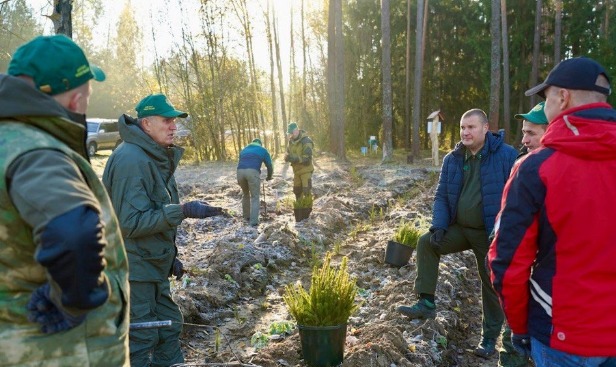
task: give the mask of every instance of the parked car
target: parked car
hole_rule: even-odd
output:
[[[175,135],[175,139],[174,144],[181,146],[193,146],[192,133],[188,128],[185,121],[180,121],[179,118],[176,122],[177,129]]]
[[[122,141],[118,129],[117,121],[112,119],[92,118],[87,118],[87,136],[86,145],[89,157],[91,157],[95,155],[97,151],[107,149],[113,150],[119,146]]]

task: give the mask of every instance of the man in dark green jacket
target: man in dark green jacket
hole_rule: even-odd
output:
[[[91,92],[91,80],[103,81],[106,77],[101,70],[90,64],[79,46],[63,34],[36,38],[18,48],[9,64],[8,75],[0,75],[0,366],[88,366],[92,367],[129,366],[128,343],[128,264],[117,220],[105,189],[90,165],[85,146],[86,131],[85,116]]]
[[[130,360],[132,366],[167,366],[184,361],[179,342],[183,319],[180,310],[171,297],[169,276],[174,275],[179,279],[183,274],[183,266],[176,257],[177,251],[175,244],[177,226],[186,218],[203,218],[222,214],[222,209],[197,201],[179,204],[179,196],[174,174],[184,149],[173,144],[177,127],[174,120],[178,117],[187,117],[186,113],[176,110],[163,94],[154,94],[146,97],[136,105],[138,120],[124,114],[119,120],[119,130],[123,142],[111,155],[106,165],[103,178],[119,220],[128,255],[130,270],[130,315],[132,323],[165,320],[170,320],[174,323],[168,328],[134,330],[130,332]]]
[[[303,196],[311,195],[312,183],[312,174],[314,170],[313,161],[313,143],[304,130],[299,129],[296,123],[292,122],[288,126],[287,132],[289,137],[289,144],[287,148],[287,153],[284,160],[291,163],[294,172],[293,191],[296,197],[296,200]]]

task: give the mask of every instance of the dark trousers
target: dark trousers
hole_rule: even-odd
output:
[[[130,282],[130,311],[131,323],[169,320],[173,321],[172,327],[150,329],[130,330],[129,335],[130,361],[132,367],[161,367],[185,362],[180,346],[179,337],[182,330],[182,315],[178,307],[172,299],[170,292],[170,285],[169,280],[162,282]]]
[[[467,228],[454,224],[447,229],[439,254],[430,243],[431,233],[426,233],[419,238],[417,249],[417,275],[415,281],[415,293],[435,294],[438,276],[440,256],[472,249],[476,259],[478,272],[480,276],[482,285],[481,290],[483,315],[482,324],[482,337],[496,339],[499,335],[504,320],[504,316],[496,294],[491,285],[485,264],[485,260],[489,246],[487,232],[483,229],[477,229]]]

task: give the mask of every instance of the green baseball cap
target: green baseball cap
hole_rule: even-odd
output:
[[[514,117],[519,120],[525,120],[535,124],[543,125],[548,124],[547,118],[544,111],[545,102],[540,102],[527,113],[525,114],[516,114]]]
[[[262,143],[260,139],[258,138],[256,138],[252,140],[252,143],[255,143],[261,146],[262,146]]]
[[[183,112],[175,109],[175,108],[164,94],[151,94],[140,101],[135,108],[139,118],[151,116],[160,116],[168,118],[180,117],[185,118],[189,115],[185,112]]]
[[[76,43],[65,35],[54,35],[52,36],[39,36],[19,47],[15,52],[9,64],[7,74],[15,76],[25,75],[33,79],[36,88],[42,92],[51,95],[59,94],[78,87],[92,79],[99,81],[105,81],[105,73],[98,67],[89,63],[83,51]]]
[[[290,134],[294,132],[298,127],[296,123],[294,122],[293,122],[289,124],[287,130],[287,134]]]

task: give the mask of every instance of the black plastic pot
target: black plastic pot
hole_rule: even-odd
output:
[[[308,326],[298,325],[303,357],[305,362],[312,367],[330,367],[337,366],[342,363],[344,355],[344,351],[347,327],[347,324],[333,326]]]
[[[294,208],[294,214],[296,223],[297,222],[299,222],[305,219],[308,219],[311,212],[312,208]]]
[[[399,267],[406,265],[410,259],[414,250],[414,248],[410,246],[404,245],[394,241],[389,240],[387,245],[385,255],[385,262],[392,265]]]

